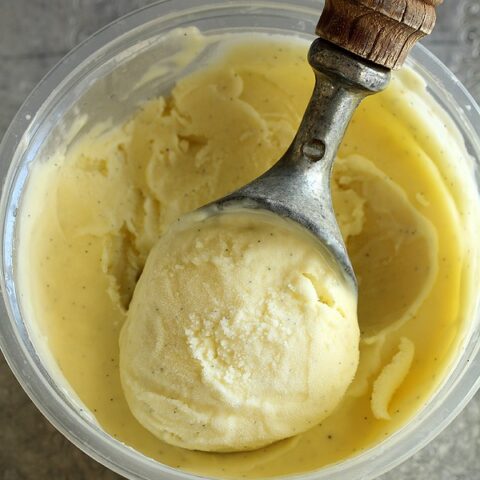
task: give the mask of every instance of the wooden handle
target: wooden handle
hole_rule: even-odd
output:
[[[412,47],[418,40],[432,31],[436,20],[435,7],[444,0],[326,0],[324,8],[317,26],[316,32],[320,37],[361,57],[383,66],[394,69],[401,67]]]

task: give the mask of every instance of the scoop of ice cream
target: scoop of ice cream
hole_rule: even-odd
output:
[[[137,286],[120,339],[120,369],[122,384],[130,409],[141,424],[163,441],[186,448],[210,451],[236,451],[257,448],[307,430],[329,415],[342,398],[355,373],[358,361],[359,330],[357,324],[355,291],[337,270],[316,240],[293,223],[265,212],[237,212],[206,217],[199,221],[182,223],[165,234],[153,248]]]

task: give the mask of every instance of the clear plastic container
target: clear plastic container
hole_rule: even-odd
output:
[[[2,229],[1,242],[1,278],[4,302],[1,306],[0,343],[5,356],[16,377],[36,405],[58,430],[89,455],[113,470],[131,479],[191,479],[196,477],[161,464],[120,443],[101,430],[91,418],[79,409],[78,404],[60,383],[54,380],[29,332],[29,327],[23,315],[16,278],[17,212],[31,164],[56,146],[70,126],[82,113],[88,113],[92,122],[110,116],[120,120],[135,110],[141,101],[169,90],[176,76],[144,82],[130,98],[120,98],[121,93],[136,83],[153,63],[173,54],[181,46],[165,40],[165,34],[177,27],[197,26],[204,34],[251,32],[278,33],[312,39],[320,8],[319,0],[236,1],[164,0],[120,19],[97,33],[65,57],[42,81],[28,98],[15,117],[0,146],[1,176],[4,182],[0,211]],[[449,375],[426,407],[403,428],[382,443],[355,457],[315,472],[296,476],[297,479],[371,479],[401,463],[435,437],[461,410],[480,386],[480,317],[472,318],[461,348]],[[478,164],[480,157],[480,112],[474,101],[451,72],[421,46],[415,48],[408,63],[427,80],[431,94],[450,116],[463,136],[467,149]]]

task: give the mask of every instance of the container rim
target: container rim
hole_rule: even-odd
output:
[[[78,69],[101,49],[112,51],[119,45],[122,37],[161,19],[162,23],[181,15],[224,9],[280,8],[284,11],[316,17],[320,12],[318,1],[308,0],[288,0],[266,1],[229,0],[222,2],[211,0],[200,5],[193,0],[161,0],[120,18],[100,30],[66,55],[41,81],[24,102],[13,119],[0,145],[0,175],[4,180],[0,205],[1,232],[0,241],[1,256],[0,268],[3,299],[0,306],[0,347],[10,367],[20,384],[37,407],[50,422],[75,445],[91,457],[114,471],[131,479],[146,480],[154,478],[169,478],[184,480],[207,477],[188,473],[166,466],[142,454],[114,439],[78,412],[68,400],[67,395],[53,380],[43,366],[25,327],[18,305],[19,301],[14,285],[14,237],[16,210],[21,196],[13,187],[26,172],[19,171],[19,151],[27,151],[45,106],[55,95],[59,88],[64,88],[73,82]],[[444,429],[464,407],[480,386],[480,344],[478,335],[471,342],[470,348],[460,353],[464,360],[461,366],[458,362],[449,378],[454,377],[454,384],[444,385],[436,392],[428,408],[421,411],[405,426],[383,442],[357,456],[316,471],[282,477],[306,480],[357,478],[373,478],[398,465],[423,447]],[[439,80],[457,106],[459,118],[465,132],[473,139],[477,160],[480,159],[480,110],[473,99],[457,78],[427,49],[420,45],[414,48],[412,61],[424,74]],[[455,407],[449,410],[441,407],[447,402]]]

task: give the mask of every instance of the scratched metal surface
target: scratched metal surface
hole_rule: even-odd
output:
[[[134,9],[153,2],[144,0],[0,0],[0,137],[2,136],[16,110],[29,92],[45,73],[65,54],[77,44],[98,29],[118,17]],[[73,480],[96,479],[112,480],[121,478],[90,459],[74,447],[43,418],[21,389],[0,354],[0,480]],[[479,393],[447,429],[434,441],[406,462],[380,478],[386,480],[480,480],[480,394]],[[476,98],[480,101],[480,0],[447,0],[438,10],[438,22],[435,32],[424,43],[456,73]]]

